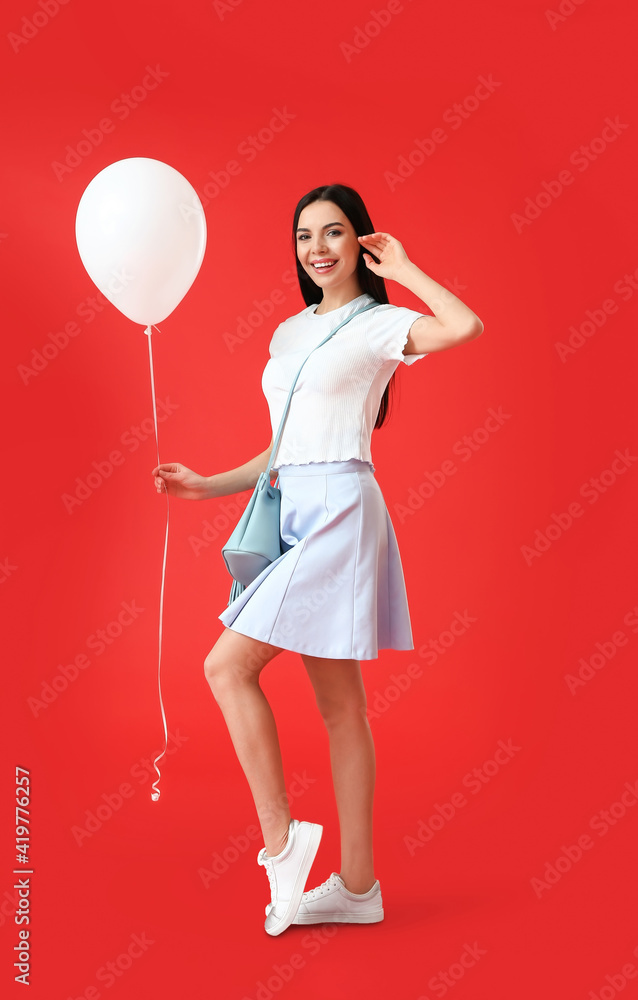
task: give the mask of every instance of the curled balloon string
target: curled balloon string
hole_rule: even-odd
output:
[[[151,797],[154,802],[159,801],[160,791],[156,787],[159,783],[161,776],[157,763],[167,752],[167,741],[168,735],[166,717],[162,698],[161,679],[162,622],[165,578],[169,525],[169,494],[166,488],[167,511],[165,543],[163,561],[160,598],[159,619],[158,668],[158,690],[164,730],[164,749],[154,758],[153,763],[157,776],[151,787]],[[145,333],[148,338],[150,372],[152,393],[154,424],[158,467],[160,462],[155,389],[151,340],[152,340],[152,331],[151,326],[146,326]],[[159,328],[155,327],[160,332]]]

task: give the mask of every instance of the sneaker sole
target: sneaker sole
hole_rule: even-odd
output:
[[[293,921],[302,897],[306,881],[318,850],[324,827],[320,824],[312,824],[309,839],[306,846],[302,862],[298,872],[290,901],[284,915],[275,923],[269,927],[267,918],[265,928],[268,934],[276,936],[284,931]]]
[[[298,924],[307,924],[331,922],[344,922],[360,923],[364,924],[383,921],[384,917],[384,911],[376,911],[372,913],[350,914],[341,912],[317,914],[299,914],[294,918],[293,923]]]

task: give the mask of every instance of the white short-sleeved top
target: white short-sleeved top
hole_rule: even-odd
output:
[[[313,351],[329,333],[347,317],[375,299],[365,292],[338,309],[317,316],[315,303],[283,321],[275,330],[269,346],[270,357],[262,374],[262,388],[269,407],[273,438],[277,433],[291,385],[304,359],[308,357],[297,380],[278,450],[273,462],[274,470],[283,465],[345,460],[356,458],[372,463],[371,437],[383,393],[390,378],[400,362],[410,365],[427,354],[402,354],[410,328],[423,313],[390,304],[381,304],[348,322],[327,342]]]

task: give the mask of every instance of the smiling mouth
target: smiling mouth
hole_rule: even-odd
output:
[[[319,265],[312,263],[311,265],[316,272],[319,273],[330,271],[338,262],[336,260],[332,262],[327,264],[323,263]]]

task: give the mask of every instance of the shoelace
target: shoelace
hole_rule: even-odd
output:
[[[335,886],[339,886],[340,884],[334,873],[317,888],[305,891],[302,898],[306,900],[313,900]]]
[[[258,863],[264,866],[268,876],[271,893],[271,902],[267,906],[267,915],[276,903],[276,885],[274,867],[272,859],[265,857],[263,853],[259,858]]]

